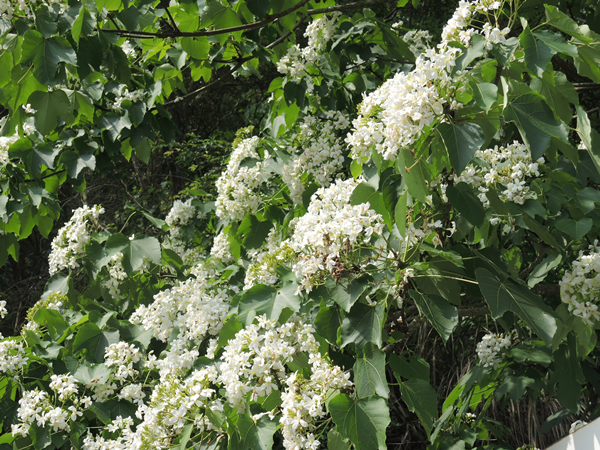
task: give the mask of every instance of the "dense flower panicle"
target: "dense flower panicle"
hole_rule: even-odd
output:
[[[455,183],[464,182],[479,190],[479,198],[485,207],[490,206],[486,194],[490,188],[500,185],[505,188],[497,193],[502,201],[509,201],[519,204],[524,204],[527,199],[537,197],[527,184],[529,179],[540,175],[539,166],[545,162],[543,156],[534,162],[526,146],[515,140],[513,143],[505,147],[496,146],[492,149],[480,150],[476,152],[475,157],[480,159],[485,165],[476,166],[472,164],[468,165],[460,176],[454,178]]]
[[[5,339],[0,333],[0,375],[14,375],[24,366],[25,366],[29,358],[25,354],[25,348],[22,339]]]
[[[0,300],[0,318],[4,318],[7,316],[8,312],[6,308],[6,301],[2,300]]]
[[[464,83],[459,74],[451,75],[459,49],[451,47],[445,47],[438,50],[428,49],[417,58],[415,69],[408,73],[400,72],[364,98],[359,108],[359,117],[353,121],[353,130],[346,139],[352,150],[353,157],[366,160],[373,149],[387,160],[395,160],[400,149],[407,148],[420,138],[425,129],[432,125],[443,113],[445,104],[449,109],[455,109],[459,106],[453,98],[454,92],[458,89],[464,89]]]
[[[600,321],[600,313],[598,310],[600,287],[600,246],[597,239],[589,247],[587,252],[580,251],[578,257],[573,263],[573,267],[571,272],[566,272],[562,279],[559,283],[561,295],[561,300],[568,305],[568,310],[576,316],[580,317],[585,323],[592,325],[596,322]]]
[[[172,436],[179,434],[187,423],[194,423],[194,432],[199,433],[216,429],[205,413],[208,409],[222,411],[222,402],[217,399],[217,391],[214,387],[218,374],[214,367],[206,367],[199,370],[194,370],[188,377],[183,378],[172,375],[162,378],[160,382],[155,388],[147,405],[138,409],[138,417],[143,420],[136,431],[139,448],[145,450],[170,448],[172,443]]]
[[[59,375],[53,374],[51,377],[50,389],[59,394],[59,400],[64,401],[73,395],[79,393],[77,386],[76,379],[69,373],[63,375]]]
[[[324,187],[328,186],[344,162],[342,140],[336,135],[347,129],[349,125],[348,119],[340,112],[329,111],[325,113],[326,121],[321,121],[313,116],[306,116],[300,126],[300,133],[294,137],[296,145],[288,149],[292,155],[292,160],[283,168],[282,181],[288,186],[292,200],[297,204],[302,203],[302,194],[306,188],[303,182],[304,175],[311,176],[315,182]]]
[[[4,18],[10,21],[12,21],[15,15],[19,16],[21,12],[22,13],[29,18],[33,17],[33,12],[28,4],[27,0],[0,0],[0,18]]]
[[[51,275],[61,270],[68,269],[74,269],[80,266],[77,259],[83,255],[84,248],[91,238],[88,228],[89,221],[98,219],[99,215],[104,213],[104,209],[99,204],[92,207],[84,206],[73,211],[73,215],[67,224],[61,228],[51,244],[52,251],[49,257],[49,271]]]
[[[325,51],[328,43],[334,35],[339,13],[334,13],[330,19],[324,16],[311,22],[304,33],[304,37],[308,38],[308,45],[302,49],[299,45],[291,46],[286,55],[281,58],[277,64],[277,70],[282,74],[287,75],[290,80],[296,82],[300,82],[305,75],[308,68],[316,63],[320,54]]]
[[[105,365],[110,368],[114,368],[111,374],[111,378],[120,382],[123,382],[127,379],[135,378],[140,373],[133,366],[140,361],[142,356],[139,349],[132,344],[122,341],[108,346],[105,351]]]
[[[326,188],[321,188],[314,193],[307,213],[298,220],[289,245],[298,253],[298,260],[293,269],[297,276],[303,279],[301,287],[307,291],[311,291],[311,277],[317,273],[324,270],[332,271],[336,266],[341,253],[364,239],[368,240],[373,233],[380,234],[383,228],[383,218],[372,209],[367,202],[360,205],[350,205],[350,198],[358,182],[352,179],[344,181],[340,180]]]
[[[175,200],[171,209],[164,220],[170,228],[171,235],[177,232],[177,228],[188,224],[196,215],[196,207],[192,203],[192,197],[183,202],[180,200]]]
[[[491,11],[492,12],[501,8],[501,2],[496,0],[483,0],[465,1],[461,0],[453,15],[444,27],[442,33],[442,45],[446,45],[450,42],[454,41],[459,42],[466,46],[470,44],[471,35],[478,33],[478,30],[472,28],[464,29],[469,26],[474,14],[479,13],[486,14]],[[488,24],[488,29],[492,29],[491,25]],[[503,35],[508,33],[503,30]],[[492,34],[496,35],[496,31]]]
[[[246,158],[260,159],[257,149],[260,142],[257,136],[243,140],[235,147],[227,167],[216,183],[217,192],[216,209],[216,214],[219,218],[233,220],[241,220],[248,214],[256,212],[260,205],[260,196],[258,189],[262,183],[268,180],[269,174],[263,161],[259,161],[252,167],[240,167],[240,163]],[[265,160],[270,156],[265,151]]]
[[[71,394],[77,393],[77,389],[74,386],[72,377],[68,374],[64,376],[55,376],[52,378],[51,387],[57,393],[63,390],[63,400],[59,400],[62,406],[55,406],[51,400],[47,392],[36,389],[23,392],[22,397],[19,401],[19,406],[17,410],[17,416],[20,423],[11,425],[13,435],[20,435],[24,437],[29,435],[30,428],[33,423],[42,428],[48,428],[51,432],[55,433],[59,431],[70,431],[71,423],[77,421],[83,414],[83,410],[88,409],[92,402],[89,397],[74,397],[72,403],[69,407],[64,401]]]
[[[228,235],[222,231],[217,235],[216,235],[213,242],[213,246],[210,252],[211,257],[220,260],[222,264],[228,264],[234,262],[230,249],[230,243],[228,239]]]
[[[118,88],[118,93],[114,101],[110,106],[114,110],[118,112],[122,111],[122,105],[123,101],[127,100],[133,102],[139,101],[143,100],[146,94],[144,90],[137,90],[130,92],[125,84],[121,84]]]
[[[125,418],[121,416],[117,416],[115,420],[105,428],[110,433],[118,433],[119,436],[112,438],[105,438],[101,434],[94,436],[90,433],[83,440],[82,450],[132,450],[140,448],[139,438],[132,429],[134,423],[133,419],[129,417]]]
[[[501,334],[490,333],[485,335],[477,345],[476,351],[479,359],[484,367],[490,367],[497,368],[500,366],[501,356],[508,350],[509,350],[512,344],[510,334],[505,335]]]

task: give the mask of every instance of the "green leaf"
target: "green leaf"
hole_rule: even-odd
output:
[[[437,394],[431,385],[423,379],[418,378],[414,378],[400,384],[402,400],[406,403],[409,410],[416,413],[429,436],[433,426],[433,420],[438,416],[437,403]]]
[[[553,51],[553,55],[560,52],[568,55],[574,57],[578,54],[576,46],[571,44],[567,43],[563,36],[557,33],[546,30],[537,31],[532,34],[540,41],[541,41]]]
[[[273,443],[273,437],[278,425],[278,421],[272,420],[266,415],[261,417],[255,421],[247,414],[240,414],[237,426],[244,442],[245,448],[260,450],[271,450]]]
[[[474,86],[473,92],[473,96],[478,106],[482,108],[486,113],[490,110],[493,105],[497,100],[498,88],[496,84],[490,83],[479,83]],[[469,123],[458,124],[461,125],[466,125]]]
[[[386,400],[372,397],[358,400],[354,400],[345,394],[339,394],[330,401],[328,409],[339,432],[344,439],[348,439],[353,443],[356,450],[383,450],[387,449],[386,442],[386,429],[390,422],[389,409]]]
[[[543,42],[537,39],[531,32],[531,31],[528,25],[521,34],[520,37],[520,42],[525,54],[525,65],[536,77],[541,77],[555,52]]]
[[[140,268],[143,264],[145,259],[147,259],[155,264],[160,265],[161,263],[161,248],[158,239],[154,237],[145,237],[141,238],[136,238],[130,240],[129,249],[129,263],[131,267],[131,271],[134,271]]]
[[[471,223],[476,226],[482,226],[485,218],[485,210],[480,200],[473,192],[472,188],[462,181],[455,186],[448,186],[447,190],[447,194],[449,201],[455,209]]]
[[[445,343],[458,323],[458,311],[456,307],[452,305],[441,296],[431,295],[424,296],[414,290],[410,290],[409,293],[411,297],[415,302],[420,313],[425,316],[432,325],[438,332]]]
[[[556,227],[561,231],[565,233],[575,240],[577,240],[583,237],[591,230],[593,223],[592,219],[587,217],[577,221],[569,219],[563,219],[556,222]]]
[[[557,398],[561,404],[567,407],[574,414],[578,414],[578,401],[581,396],[581,386],[585,381],[579,360],[577,357],[575,340],[572,334],[568,338],[567,343],[563,343],[554,354],[555,355],[554,370],[554,377],[557,382]]]
[[[100,129],[106,129],[109,135],[112,142],[117,142],[121,132],[123,129],[128,128],[128,129],[133,125],[127,115],[121,116],[114,113],[108,113],[103,115],[99,122]]]
[[[318,333],[326,339],[330,344],[335,345],[337,340],[337,332],[342,322],[341,315],[337,307],[333,306],[334,307],[321,307],[315,320],[315,327]]]
[[[86,354],[98,363],[104,362],[104,357],[105,349],[111,344],[119,342],[119,332],[116,330],[107,330],[103,331],[94,323],[86,322],[78,330],[73,345],[73,354],[77,354],[85,350],[88,352]]]
[[[81,35],[86,36],[92,34],[96,23],[94,19],[87,8],[84,5],[81,9],[77,18],[74,22],[71,31],[73,39],[78,45]]]
[[[582,29],[578,26],[576,22],[561,11],[556,6],[544,5],[545,8],[546,18],[550,25],[569,35],[574,37],[585,43],[589,43],[593,41],[593,38],[591,38],[582,32]]]
[[[68,175],[72,178],[76,178],[83,169],[87,167],[92,170],[94,170],[96,166],[96,161],[95,157],[93,153],[86,153],[79,155],[73,151],[67,150],[63,151],[60,157],[60,162],[66,165]]]
[[[523,220],[527,228],[539,236],[546,243],[550,245],[557,250],[561,250],[562,247],[551,234],[546,227],[540,224],[535,220],[528,215],[524,215]]]
[[[407,205],[408,193],[404,193],[399,199],[396,205],[394,213],[396,225],[401,236],[406,236],[406,229],[407,209]]]
[[[68,123],[72,120],[72,111],[71,104],[67,95],[63,90],[58,89],[51,92],[45,92],[37,91],[31,94],[28,101],[36,111],[34,115],[35,119],[35,127],[41,134],[46,135],[50,134],[57,126],[59,118]]]
[[[358,354],[353,368],[354,372],[354,379],[356,394],[359,399],[376,395],[387,399],[389,394],[389,389],[385,372],[385,354],[371,343],[367,343]]]
[[[338,432],[336,428],[332,428],[327,435],[327,450],[351,450],[351,444],[348,440],[343,438],[341,434]]]
[[[261,247],[270,230],[273,228],[273,223],[267,220],[263,221],[259,221],[257,217],[253,215],[249,215],[241,223],[236,234],[239,241],[248,249],[256,249]]]
[[[48,85],[54,85],[55,78],[59,63],[77,64],[77,58],[74,50],[68,40],[60,36],[52,37],[47,39],[42,36],[42,34],[34,30],[29,30],[25,33],[22,48],[22,55],[21,64],[34,63],[34,75],[40,83]]]
[[[341,328],[341,346],[343,347],[350,343],[354,343],[359,347],[365,346],[369,342],[376,344],[380,349],[382,345],[382,332],[383,322],[385,318],[385,306],[383,302],[375,306],[371,306],[361,303],[356,303],[343,320]]]
[[[444,123],[439,125],[438,129],[446,147],[453,168],[460,174],[485,142],[485,138],[480,126],[474,123],[466,122],[456,124],[448,124]]]
[[[533,161],[541,157],[549,146],[551,137],[556,137],[568,143],[568,134],[565,125],[559,120],[554,118],[553,112],[543,100],[539,94],[528,93],[519,96],[507,105],[505,111],[505,120],[514,122],[519,130],[520,134],[531,153]]]
[[[181,38],[180,42],[183,49],[186,53],[193,58],[198,60],[207,59],[210,48],[208,37],[204,36],[202,37],[185,37]]]
[[[429,383],[430,381],[430,367],[426,360],[417,356],[416,354],[411,354],[411,362],[402,356],[399,356],[391,353],[389,363],[397,378],[402,377],[408,380],[415,378],[419,378]],[[400,382],[403,381],[399,379]]]
[[[598,171],[600,171],[600,134],[595,129],[591,127],[590,121],[588,116],[584,109],[580,106],[576,106],[577,116],[577,132]]]
[[[300,307],[300,299],[289,291],[293,288],[295,291],[295,285],[291,283],[284,288],[279,290],[271,286],[259,285],[254,286],[244,293],[239,302],[239,313],[238,320],[247,325],[253,321],[255,317],[264,314],[271,320],[278,320],[283,310],[287,308],[295,312],[299,311]]]
[[[556,319],[558,315],[537,296],[533,294],[526,288],[515,283],[509,279],[502,281],[486,269],[477,268],[475,272],[480,289],[485,298],[494,319],[501,317],[505,312],[510,310],[516,314],[549,346],[557,329]]]
[[[562,260],[562,257],[560,253],[551,254],[546,257],[542,261],[531,273],[527,281],[528,287],[532,288],[538,283],[544,280],[548,273],[553,269],[559,266]]]
[[[500,400],[503,396],[507,394],[508,398],[514,401],[517,401],[521,399],[525,393],[527,388],[533,388],[536,384],[534,379],[528,377],[512,376],[512,375],[507,377],[496,391],[495,396],[497,400]]]
[[[362,276],[351,280],[345,279],[341,280],[331,292],[331,298],[347,312],[349,312],[352,307],[370,285],[371,276]]]
[[[247,0],[247,6],[250,11],[259,19],[263,19],[268,12],[270,11],[271,7],[270,1],[266,0]]]

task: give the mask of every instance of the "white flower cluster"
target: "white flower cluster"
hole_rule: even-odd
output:
[[[118,399],[124,399],[136,404],[139,406],[143,405],[143,399],[147,396],[143,391],[143,385],[140,383],[134,383],[126,386],[122,388],[118,395]]]
[[[73,395],[78,393],[77,383],[75,378],[69,373],[63,375],[59,375],[53,374],[51,377],[50,389],[59,394],[59,399],[62,403]]]
[[[309,39],[306,47],[302,48],[298,45],[292,46],[284,57],[281,58],[277,64],[277,69],[280,73],[288,76],[291,81],[298,82],[305,76],[308,67],[316,63],[319,56],[326,48],[328,43],[334,35],[339,13],[334,13],[330,19],[325,16],[315,20],[308,26],[303,36]]]
[[[118,88],[118,93],[114,101],[110,106],[114,111],[120,112],[122,109],[122,105],[123,101],[129,101],[134,102],[143,100],[145,96],[145,92],[142,90],[138,90],[130,92],[125,84],[121,84]]]
[[[188,224],[196,215],[196,207],[192,203],[192,198],[190,198],[184,202],[180,200],[175,200],[171,209],[164,220],[170,228],[171,235],[177,234],[177,228]]]
[[[8,137],[0,136],[0,172],[8,164],[10,159],[8,150],[19,138],[18,134]]]
[[[530,153],[526,146],[514,140],[513,144],[505,146],[476,151],[475,157],[480,159],[485,165],[477,166],[470,164],[459,177],[455,177],[455,183],[464,182],[479,189],[479,198],[486,208],[490,205],[486,195],[490,186],[502,185],[505,189],[498,193],[500,198],[504,201],[511,201],[518,204],[523,204],[528,198],[535,198],[535,194],[527,184],[528,178],[540,175],[538,166],[546,161],[541,156],[537,161],[533,161]]]
[[[359,108],[359,117],[353,121],[353,130],[345,140],[351,146],[353,158],[366,161],[373,149],[387,160],[395,160],[400,149],[407,148],[419,138],[427,127],[431,126],[444,112],[444,104],[454,110],[459,106],[452,97],[456,91],[464,89],[462,77],[451,75],[459,49],[451,47],[445,47],[438,50],[428,49],[417,58],[415,69],[408,73],[400,72],[364,98]]]
[[[60,270],[69,269],[74,269],[79,267],[77,260],[83,253],[85,245],[89,242],[90,236],[88,228],[88,224],[90,220],[97,220],[100,214],[104,214],[104,210],[99,204],[92,207],[84,206],[73,211],[73,215],[67,224],[60,229],[57,236],[53,240],[51,244],[52,251],[49,257],[49,273],[52,275]]]
[[[25,355],[25,348],[21,339],[11,338],[4,339],[1,333],[0,335],[0,375],[13,375],[23,367],[27,363],[28,359]]]
[[[12,424],[12,435],[28,436],[31,425],[35,422],[40,427],[46,427],[50,429],[55,433],[59,431],[70,431],[71,422],[77,421],[83,414],[83,410],[89,408],[92,402],[89,397],[78,398],[78,397],[73,398],[73,404],[67,407],[63,400],[61,406],[54,406],[51,402],[46,391],[35,390],[25,391],[22,397],[19,401],[19,407],[17,411],[18,420],[22,423],[16,424]],[[72,386],[70,382],[69,375],[53,378],[52,384],[51,388],[57,392],[60,390],[71,391],[76,394],[77,389]]]
[[[278,327],[276,320],[269,320],[264,316],[258,316],[255,323],[237,333],[234,339],[230,340],[223,354],[218,381],[222,383],[226,391],[226,399],[234,407],[245,410],[249,401],[268,396],[272,391],[284,389],[281,408],[282,414],[280,421],[284,438],[284,448],[289,449],[316,449],[319,444],[312,433],[315,428],[314,421],[324,415],[324,406],[327,394],[341,388],[350,386],[349,375],[342,372],[340,368],[332,365],[319,354],[319,346],[313,335],[314,329],[297,317]],[[304,379],[296,373],[287,376],[285,372],[285,364],[289,363],[298,352],[308,352],[311,375],[309,379]]]
[[[325,121],[321,121],[314,116],[306,116],[300,126],[300,133],[294,137],[296,145],[288,148],[292,156],[292,160],[283,168],[282,181],[288,186],[292,200],[297,204],[302,203],[302,194],[305,190],[304,177],[310,177],[321,186],[328,186],[336,173],[342,166],[344,160],[342,143],[336,134],[347,129],[349,125],[348,119],[339,111],[329,111],[325,113]]]
[[[297,276],[302,278],[302,283],[300,288],[310,292],[312,285],[312,277],[320,271],[326,270],[331,272],[337,265],[342,252],[349,249],[362,239],[369,239],[373,233],[381,234],[383,227],[383,218],[372,209],[367,202],[360,205],[350,205],[350,198],[358,182],[352,179],[344,181],[340,180],[326,188],[321,188],[313,194],[307,213],[298,220],[290,244],[294,251],[299,254],[298,260],[293,269]]]
[[[140,350],[132,344],[123,341],[117,342],[119,343],[109,345],[104,352],[105,364],[108,368],[113,367],[117,370],[111,373],[111,378],[121,382],[134,378],[139,374],[139,371],[134,368],[134,364],[138,363],[141,358]]]
[[[214,367],[206,367],[199,370],[195,370],[185,379],[170,375],[162,379],[153,392],[148,405],[139,409],[137,415],[144,420],[138,427],[136,432],[138,437],[139,449],[162,449],[171,448],[173,436],[180,434],[185,425],[193,422],[195,434],[216,429],[205,414],[208,409],[222,411],[222,402],[216,399],[217,391],[214,387],[218,374]]]
[[[127,275],[122,265],[123,253],[117,251],[111,258],[108,263],[108,268],[109,276],[102,281],[102,285],[108,290],[110,295],[116,300],[122,299],[123,298],[119,289],[119,285],[127,276]]]
[[[573,263],[573,267],[571,272],[566,272],[562,279],[559,283],[561,295],[561,300],[568,305],[568,310],[588,324],[593,325],[594,321],[600,321],[600,314],[598,309],[600,286],[600,246],[597,239],[593,244],[589,246],[588,252],[580,251],[578,257]]]
[[[281,238],[278,229],[272,228],[269,233],[264,244],[260,249],[250,252],[249,255],[252,261],[246,272],[244,288],[246,290],[257,284],[274,285],[277,281],[276,267],[280,265],[286,265],[296,260],[296,254],[289,245],[289,241],[281,242]]]
[[[216,202],[216,214],[220,219],[237,220],[243,219],[246,215],[257,211],[260,204],[260,196],[258,189],[262,183],[268,180],[269,174],[263,161],[259,161],[252,167],[240,167],[240,163],[247,158],[260,159],[257,149],[260,142],[257,136],[243,140],[235,147],[227,167],[216,183],[218,195]],[[265,151],[265,160],[270,156]]]
[[[110,433],[120,433],[116,438],[105,438],[101,435],[94,436],[89,433],[84,439],[82,447],[82,450],[129,450],[138,449],[140,446],[135,432],[131,428],[134,424],[133,418],[124,418],[121,416],[117,416],[115,420],[105,428]]]
[[[502,334],[488,333],[482,339],[482,341],[477,344],[476,351],[479,359],[484,367],[491,367],[498,368],[500,365],[501,356],[511,347],[511,336]]]
[[[132,45],[130,41],[126,40],[121,46],[121,48],[125,54],[128,58],[132,58],[136,56],[136,51],[134,47]]]
[[[403,41],[407,43],[412,53],[417,56],[429,48],[433,37],[427,30],[417,30],[410,30],[402,37]]]
[[[29,6],[25,0],[19,0],[15,1],[7,0],[0,0],[0,17],[5,18],[11,22],[16,12],[22,12],[29,18],[33,17],[33,14]]]
[[[220,260],[222,264],[228,264],[233,262],[233,258],[230,251],[230,243],[228,239],[228,235],[222,231],[214,238],[213,246],[211,249],[210,255],[214,258]]]
[[[6,301],[2,300],[0,300],[0,318],[5,318],[8,313],[7,309],[6,308]]]
[[[451,19],[446,24],[442,32],[442,43],[446,44],[452,41],[461,42],[463,45],[468,46],[472,35],[479,32],[472,28],[465,30],[468,26],[474,14],[478,12],[485,14],[489,11],[494,11],[500,9],[502,2],[495,0],[483,0],[465,1],[461,0]]]

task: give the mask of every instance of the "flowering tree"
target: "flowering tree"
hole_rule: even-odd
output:
[[[462,0],[439,34],[402,25],[407,1],[368,0],[355,3],[310,0],[262,1],[26,1],[0,0],[0,100],[2,107],[0,147],[0,264],[18,257],[19,243],[36,229],[48,238],[61,215],[70,218],[54,237],[49,260],[51,278],[19,335],[0,340],[0,448],[70,449],[132,448],[265,449],[387,449],[386,430],[405,430],[414,416],[431,449],[510,449],[539,441],[512,443],[508,430],[490,413],[496,403],[555,400],[561,404],[544,424],[548,430],[572,414],[585,421],[599,416],[598,294],[600,287],[600,192],[600,140],[591,116],[589,90],[600,84],[600,31],[591,0],[569,8],[515,0]],[[85,194],[85,174],[103,161],[136,158],[148,162],[155,137],[171,140],[174,131],[168,108],[190,99],[230,76],[247,76],[272,63],[282,75],[271,82],[270,112],[262,130],[240,129],[213,203],[194,197],[177,200],[164,220],[143,212],[157,230],[153,236],[100,232],[104,210],[100,204],[61,212],[58,194],[67,185]],[[474,325],[486,327],[473,362],[453,385],[440,387],[417,347],[417,335],[433,329],[432,347],[477,336]]]

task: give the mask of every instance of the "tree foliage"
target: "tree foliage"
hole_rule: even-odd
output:
[[[516,442],[491,410],[511,402],[558,402],[541,429],[547,432],[572,414],[587,421],[599,416],[599,312],[600,142],[595,91],[600,83],[600,21],[592,0],[566,10],[562,2],[475,0],[421,5],[423,30],[416,25],[419,0],[345,2],[308,0],[171,1],[87,0],[80,2],[0,2],[0,188],[0,264],[20,260],[19,247],[34,233],[52,239],[48,283],[19,334],[0,340],[0,448],[143,448],[262,449],[279,448],[384,449],[416,427],[427,449],[509,449],[542,442]],[[159,217],[164,194],[138,187],[147,200],[130,204],[131,215],[119,232],[102,224],[106,213],[100,204],[64,211],[60,199],[69,191],[88,199],[87,181],[118,167],[121,175],[177,150],[176,162],[204,173],[204,182],[186,184],[165,217]],[[183,133],[218,129],[228,118],[217,116],[214,124],[192,125],[185,112],[202,105],[198,97],[231,80],[275,74],[265,92],[249,89],[239,99],[255,106],[243,116],[255,125],[237,131],[228,163],[218,175],[203,154],[223,154],[222,142],[183,138]],[[470,340],[478,355],[454,381],[437,379],[436,356]],[[133,215],[141,224],[130,234],[124,228]],[[450,8],[443,21],[431,17],[436,8]],[[433,360],[423,358],[424,341],[432,345]]]

